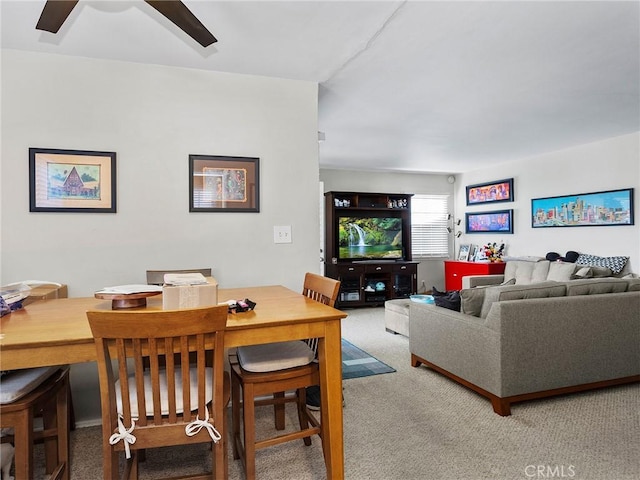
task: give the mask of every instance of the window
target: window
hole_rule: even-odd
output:
[[[411,200],[412,246],[412,254],[413,258],[436,257],[449,257],[449,233],[447,229],[448,223],[448,203],[449,195],[417,195],[413,196]]]

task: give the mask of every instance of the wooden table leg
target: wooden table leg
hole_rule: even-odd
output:
[[[318,352],[320,375],[321,401],[321,415],[323,434],[323,447],[328,479],[344,479],[344,458],[342,392],[341,328],[340,319],[326,322],[325,338],[319,338]]]

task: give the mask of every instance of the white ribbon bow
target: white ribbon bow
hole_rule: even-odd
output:
[[[194,436],[198,434],[202,428],[206,428],[208,432],[214,443],[217,443],[221,438],[221,436],[214,426],[209,422],[209,413],[208,408],[205,408],[205,419],[201,421],[197,415],[195,420],[189,423],[185,428],[185,432],[187,436]]]
[[[131,458],[130,448],[129,445],[136,443],[136,437],[131,433],[135,427],[135,422],[132,418],[132,424],[129,430],[126,429],[122,421],[122,417],[120,414],[118,417],[118,433],[115,433],[110,436],[109,441],[110,445],[114,445],[123,439],[126,456],[127,459]]]

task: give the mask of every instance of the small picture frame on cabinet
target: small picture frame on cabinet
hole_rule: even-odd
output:
[[[475,261],[476,253],[477,255],[478,247],[475,245],[471,244],[470,246],[469,253],[467,260],[468,261]]]
[[[462,244],[464,245],[460,245],[457,260],[460,261],[468,261],[469,257],[470,249],[470,245],[468,244]]]

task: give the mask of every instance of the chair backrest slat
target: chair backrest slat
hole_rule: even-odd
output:
[[[176,393],[175,370],[175,358],[173,354],[165,356],[166,360],[165,364],[166,372],[168,402],[169,414],[169,422],[174,423],[177,421],[176,408],[176,399],[175,397]],[[174,338],[165,338],[165,352],[174,352]]]

